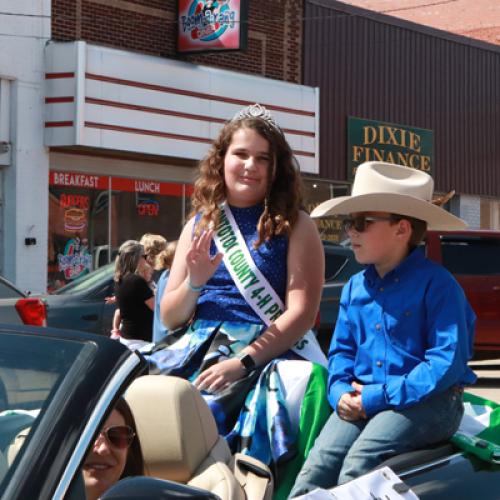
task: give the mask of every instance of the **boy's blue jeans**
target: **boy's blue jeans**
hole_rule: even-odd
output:
[[[290,494],[290,499],[319,487],[327,489],[349,481],[371,470],[387,459],[398,454],[422,448],[449,439],[457,430],[463,414],[462,392],[454,388],[434,395],[422,402],[413,406],[399,411],[391,410],[382,411],[370,418],[352,422],[341,420],[335,411],[326,423],[316,441],[298,476]]]

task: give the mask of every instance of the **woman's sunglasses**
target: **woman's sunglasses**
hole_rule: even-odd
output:
[[[380,221],[396,221],[397,219],[393,216],[370,216],[358,215],[360,216],[344,218],[342,221],[342,226],[347,233],[351,228],[360,233],[364,232],[368,226],[375,222]]]
[[[125,449],[129,447],[132,443],[135,437],[135,433],[131,427],[127,425],[122,425],[118,426],[112,426],[101,430],[99,434],[100,436],[104,436],[109,443],[113,446],[119,449]]]

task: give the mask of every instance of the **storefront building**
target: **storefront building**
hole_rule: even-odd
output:
[[[471,229],[500,229],[500,47],[466,38],[355,7],[333,0],[306,0],[304,8],[303,84],[320,87],[320,178],[350,184],[356,167],[361,161],[380,160],[402,164],[428,171],[435,178],[435,190],[440,196],[455,190],[455,195],[446,206],[451,212],[465,219]],[[334,222],[324,220],[324,236],[335,229]]]
[[[176,47],[178,1],[115,0],[112,4],[101,0],[48,0],[35,5],[23,0],[15,5],[11,1],[12,12],[23,12],[8,38],[0,38],[0,166],[2,190],[0,272],[23,289],[37,293],[52,290],[113,259],[119,245],[128,238],[138,238],[146,232],[160,233],[169,239],[177,238],[190,208],[189,201],[196,167],[224,122],[244,106],[258,102],[268,107],[285,131],[299,161],[302,174],[311,176],[310,190],[319,171],[319,97],[317,88],[300,85],[302,0],[287,0],[277,5],[259,0],[246,4],[246,44],[239,50],[181,54]]]
[[[306,209],[334,196],[348,194],[356,165],[367,158],[393,161],[429,171],[435,177],[437,194],[457,191],[447,208],[467,220],[472,228],[500,228],[500,108],[500,53],[498,48],[352,7],[333,0],[286,0],[282,2],[248,1],[246,44],[241,50],[182,54],[176,48],[178,2],[159,0],[51,0],[36,4],[23,0],[15,4],[31,17],[12,18],[9,37],[0,37],[0,183],[2,198],[0,206],[0,272],[23,289],[38,292],[53,289],[112,259],[121,242],[152,231],[176,239],[190,209],[189,200],[196,167],[224,122],[244,106],[258,101],[268,107],[284,130],[300,164],[306,190]],[[339,221],[326,218],[318,223],[324,239],[341,240]]]

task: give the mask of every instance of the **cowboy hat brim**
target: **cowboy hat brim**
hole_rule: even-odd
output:
[[[428,225],[428,229],[435,230],[461,230],[467,227],[466,222],[434,204],[412,196],[393,193],[370,193],[351,197],[347,196],[335,198],[326,201],[315,207],[310,216],[316,218],[338,215],[345,215],[358,212],[387,212],[415,218],[425,221]]]

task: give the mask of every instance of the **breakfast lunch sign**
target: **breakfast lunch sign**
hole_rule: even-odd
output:
[[[178,52],[193,52],[221,50],[245,50],[247,41],[247,0],[178,0],[178,39],[177,48]]]

